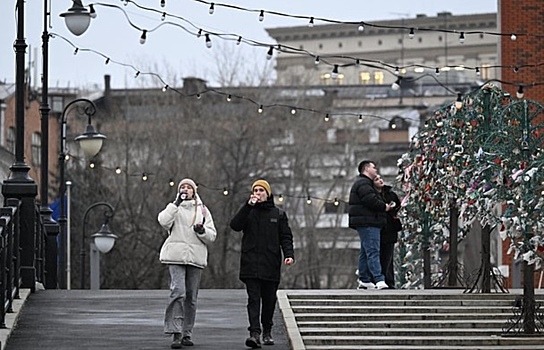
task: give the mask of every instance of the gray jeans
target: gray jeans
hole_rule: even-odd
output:
[[[197,305],[197,299],[202,269],[189,265],[168,265],[171,279],[169,302],[165,312],[165,321],[164,330],[166,334],[181,333],[185,336],[191,336],[195,320]]]

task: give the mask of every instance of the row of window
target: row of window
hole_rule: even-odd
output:
[[[41,133],[37,132],[32,134],[31,141],[31,162],[33,166],[41,166]],[[10,127],[7,132],[6,145],[7,150],[11,152],[11,153],[15,153],[15,145],[16,133],[14,127]]]
[[[419,43],[423,43],[423,37],[421,36],[417,36],[416,34],[418,44]],[[438,42],[443,42],[445,38],[441,35],[437,36]],[[379,38],[377,42],[378,46],[384,45],[383,44],[383,40]],[[402,45],[404,42],[404,38],[399,38],[398,40],[398,44]],[[363,43],[360,39],[357,43],[358,47],[363,47]],[[343,42],[338,42],[338,48],[342,48],[344,44]],[[319,43],[318,46],[319,49],[323,49],[325,44]],[[482,33],[478,35],[480,39],[484,39],[485,35]],[[299,45],[299,50],[304,50],[304,45]]]

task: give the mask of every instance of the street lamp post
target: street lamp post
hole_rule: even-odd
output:
[[[80,273],[80,285],[81,289],[85,289],[85,268],[86,232],[85,230],[87,222],[87,218],[92,209],[101,206],[107,207],[107,210],[103,212],[105,220],[98,232],[92,235],[95,245],[99,252],[106,253],[110,251],[113,247],[117,238],[117,236],[110,231],[108,224],[109,220],[113,217],[115,209],[107,202],[97,202],[88,207],[84,214],[81,240],[80,261],[81,270]],[[97,271],[97,277],[91,272],[91,289],[99,289],[100,281],[99,268],[99,260],[95,259],[94,265],[91,261],[91,268]],[[94,278],[97,278],[97,282],[94,282]],[[98,265],[97,269],[95,265]]]
[[[84,98],[80,98],[74,100],[67,104],[62,113],[61,120],[59,159],[59,166],[60,188],[59,194],[60,200],[60,213],[59,220],[61,236],[60,245],[60,252],[59,257],[61,257],[59,264],[60,274],[64,275],[66,263],[64,259],[66,248],[66,205],[65,201],[66,183],[65,179],[66,143],[66,128],[68,112],[75,106],[78,115],[83,115],[89,119],[84,133],[75,138],[75,141],[78,141],[83,152],[86,158],[92,158],[99,152],[106,136],[95,131],[92,125],[92,117],[96,112],[96,107],[92,101]]]
[[[21,267],[21,276],[22,282],[21,287],[35,290],[36,275],[35,260],[35,250],[36,224],[35,203],[37,192],[37,186],[35,182],[28,174],[30,167],[25,163],[24,156],[25,114],[25,55],[27,46],[24,33],[24,0],[17,0],[17,36],[14,45],[16,60],[16,104],[15,108],[16,118],[16,128],[15,161],[10,168],[10,177],[2,183],[2,193],[5,199],[14,198],[19,199],[21,204],[19,209],[20,225]]]

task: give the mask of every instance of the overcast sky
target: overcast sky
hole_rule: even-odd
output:
[[[78,38],[69,32],[59,14],[71,7],[72,0],[53,0],[50,33],[56,33],[66,38],[76,47],[93,50],[117,62],[133,65],[139,70],[158,74],[167,81],[173,78],[172,85],[179,85],[179,77],[196,76],[207,80],[214,86],[214,73],[224,60],[221,49],[235,48],[240,51],[242,59],[250,68],[259,60],[266,61],[266,49],[244,45],[236,46],[235,42],[212,37],[212,48],[206,48],[204,40],[188,33],[178,26],[166,24],[167,20],[180,24],[192,32],[196,32],[192,25],[212,32],[235,34],[257,42],[274,44],[274,40],[267,35],[265,28],[306,25],[307,20],[265,14],[265,21],[259,22],[257,13],[231,9],[219,6],[223,4],[235,5],[246,9],[272,11],[293,15],[318,17],[346,21],[371,21],[413,17],[417,14],[435,15],[439,12],[448,11],[455,15],[464,14],[497,12],[497,0],[333,0],[234,0],[216,1],[214,15],[209,15],[209,5],[193,0],[167,0],[164,8],[160,6],[161,0],[137,0],[126,5],[120,0],[82,1],[85,6],[94,3],[97,16],[83,35]],[[75,56],[73,46],[57,36],[50,40],[49,86],[54,87],[92,87],[103,88],[103,76],[109,73],[112,77],[112,87],[119,88],[137,86],[134,69],[111,63],[105,64],[106,59],[97,54],[81,51]],[[15,55],[12,45],[17,36],[16,13],[16,0],[0,0],[0,81],[15,82]],[[35,81],[39,81],[41,70],[41,36],[43,29],[43,14],[44,0],[26,0],[25,15],[25,36],[29,46],[27,60],[37,60],[37,68],[32,75]],[[133,3],[167,13],[166,22],[161,21],[161,14],[139,9]],[[150,30],[145,44],[140,44],[141,31],[132,27],[129,21],[139,28]],[[122,9],[100,5],[100,3],[115,5]]]

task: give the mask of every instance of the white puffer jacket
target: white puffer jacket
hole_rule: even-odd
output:
[[[194,200],[185,200],[178,206],[172,203],[168,204],[165,209],[158,214],[158,221],[161,226],[170,233],[162,246],[160,253],[160,261],[165,264],[177,264],[190,265],[203,268],[207,265],[207,256],[208,254],[207,245],[215,241],[217,234],[211,214],[201,201],[197,193]],[[197,234],[192,227],[196,224],[201,224],[204,222],[205,233]]]

